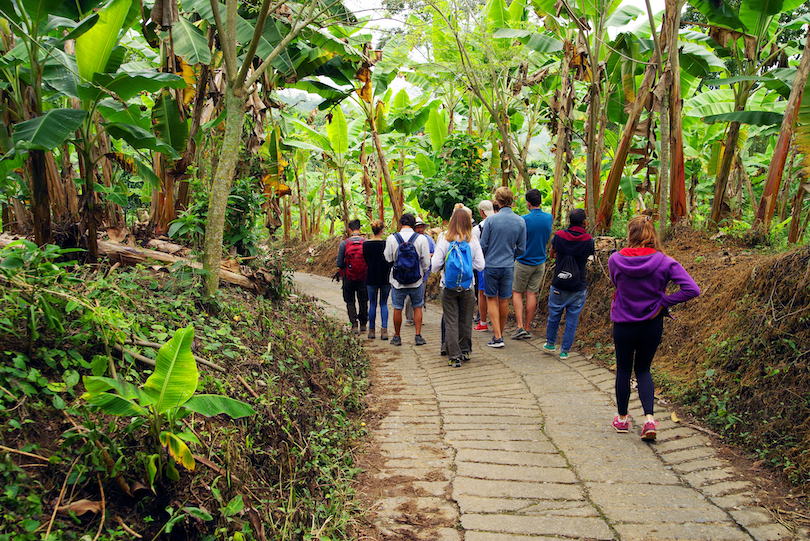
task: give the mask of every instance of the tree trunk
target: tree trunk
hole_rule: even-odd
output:
[[[32,202],[31,206],[35,240],[36,244],[40,246],[47,244],[51,244],[53,240],[51,226],[50,201],[48,189],[48,184],[45,159],[45,151],[41,150],[31,150],[29,159],[31,168],[31,194]]]
[[[338,167],[338,175],[340,187],[342,208],[343,210],[343,221],[346,234],[348,235],[349,230],[348,223],[350,219],[345,188],[345,183],[344,172],[342,167]]]
[[[564,172],[567,168],[565,157],[570,141],[570,130],[568,126],[568,116],[572,100],[569,95],[569,79],[571,55],[574,51],[573,47],[564,47],[565,53],[562,63],[560,76],[561,80],[561,85],[557,99],[557,132],[554,174],[552,193],[552,209],[551,213],[556,224],[562,223],[561,208],[563,189],[565,182]]]
[[[783,222],[788,218],[790,205],[790,190],[794,173],[794,166],[797,148],[795,146],[791,148],[790,157],[790,161],[788,166],[787,177],[786,181],[782,185],[780,194],[779,209],[779,222]]]
[[[810,183],[801,183],[793,202],[793,208],[790,225],[788,238],[788,242],[792,244],[799,242],[800,238],[807,224],[805,220],[804,227],[801,227],[802,221],[802,209],[805,196],[805,192],[810,192]],[[808,212],[808,217],[810,217],[810,209]]]
[[[786,108],[773,156],[769,166],[767,178],[756,214],[752,229],[761,228],[767,233],[773,216],[777,195],[794,130],[810,68],[810,32],[806,40],[799,67],[794,79],[789,99]]]
[[[598,121],[600,98],[598,85],[594,79],[589,88],[589,93],[588,116],[586,132],[586,146],[587,150],[586,163],[586,204],[589,224],[596,224],[597,208],[597,202],[599,199],[599,180],[599,168],[601,168],[601,163],[597,163],[596,140],[596,134],[598,127]],[[596,78],[596,72],[594,71],[592,77]]]
[[[643,79],[640,85],[616,152],[613,161],[605,188],[600,200],[599,210],[594,225],[604,231],[611,227],[616,198],[620,184],[623,171],[637,125],[646,103],[657,71],[656,59],[653,59],[647,66]]]
[[[376,121],[372,113],[369,118],[372,139],[374,143],[377,154],[378,164],[382,172],[383,177],[385,181],[391,204],[394,214],[394,222],[398,224],[402,213],[402,207],[397,196],[397,191],[393,185],[387,163],[379,136],[377,131]]]
[[[670,148],[669,101],[670,95],[665,95],[660,104],[660,118],[661,138],[660,145],[661,151],[660,158],[659,181],[658,179],[659,189],[659,238],[662,243],[667,239],[667,224],[668,192],[670,176]]]
[[[217,271],[221,262],[223,237],[227,202],[235,169],[240,147],[246,106],[244,97],[236,94],[230,83],[225,88],[225,106],[227,113],[225,131],[220,154],[210,192],[204,244],[203,267],[207,272],[206,279],[206,296],[211,297],[218,289]]]
[[[685,174],[685,162],[683,146],[683,139],[682,110],[683,105],[681,85],[680,60],[678,41],[682,2],[678,0],[667,0],[667,12],[673,12],[673,21],[669,28],[668,59],[671,69],[672,82],[669,95],[670,107],[670,219],[673,224],[688,214],[686,199]]]
[[[736,150],[740,126],[740,122],[731,122],[729,128],[723,147],[723,157],[715,185],[714,192],[714,198],[712,202],[709,220],[716,228],[720,223],[724,207],[724,203],[726,195],[727,184]],[[734,111],[741,111],[745,109],[743,104],[741,108],[738,104]]]

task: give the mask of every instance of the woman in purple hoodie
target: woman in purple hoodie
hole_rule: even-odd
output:
[[[609,259],[610,278],[616,289],[611,308],[611,319],[613,323],[613,335],[617,364],[615,387],[619,415],[614,418],[613,427],[618,432],[627,433],[629,428],[628,406],[631,389],[630,383],[632,372],[635,371],[639,395],[646,417],[641,436],[643,440],[656,440],[658,423],[653,417],[654,385],[650,371],[651,364],[662,337],[664,316],[669,316],[668,308],[698,296],[701,291],[692,278],[678,262],[663,253],[651,218],[647,216],[637,216],[628,223],[628,247],[611,255]],[[669,295],[665,292],[670,281],[677,284],[681,290]]]

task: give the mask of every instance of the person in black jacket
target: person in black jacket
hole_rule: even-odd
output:
[[[586,266],[588,259],[594,252],[594,240],[585,229],[587,215],[583,209],[573,209],[569,215],[569,229],[558,231],[553,238],[548,258],[556,258],[554,276],[549,295],[549,315],[546,333],[546,342],[542,348],[547,351],[555,351],[558,330],[564,311],[565,313],[565,328],[561,346],[560,359],[567,358],[574,341],[579,315],[585,303],[587,286],[586,275]],[[556,278],[564,272],[565,256],[572,256],[578,268],[579,278],[576,282],[564,285]]]
[[[363,244],[363,254],[367,267],[367,274],[366,285],[369,302],[368,321],[368,339],[375,339],[375,334],[377,306],[379,306],[380,316],[380,340],[388,340],[388,308],[387,303],[391,288],[389,277],[391,265],[384,257],[386,242],[382,237],[384,223],[380,218],[370,222],[373,236]]]
[[[349,238],[342,240],[339,246],[336,264],[339,269],[343,278],[342,286],[344,299],[351,324],[351,332],[356,335],[366,331],[366,326],[368,318],[368,303],[366,283],[366,275],[367,271],[362,252],[362,248],[366,240],[361,235],[361,224],[360,220],[355,219],[348,222],[347,227],[350,234]],[[358,255],[356,250],[361,250]]]

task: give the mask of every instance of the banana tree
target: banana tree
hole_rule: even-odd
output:
[[[284,138],[284,144],[297,148],[316,151],[323,154],[327,159],[330,165],[336,169],[338,173],[341,203],[344,225],[348,232],[348,222],[350,218],[347,193],[345,185],[345,172],[348,165],[348,155],[350,146],[349,139],[349,127],[342,109],[338,106],[334,108],[329,116],[325,136],[301,121],[288,115],[283,117],[307,135],[308,141],[297,139],[292,135]],[[364,119],[354,121],[352,131],[356,134]]]
[[[741,3],[737,13],[725,0],[689,0],[690,4],[706,17],[710,25],[708,33],[734,66],[734,77],[728,81],[734,92],[735,110],[718,119],[729,123],[729,128],[723,146],[724,150],[723,159],[714,188],[714,198],[709,218],[710,222],[716,225],[720,224],[727,184],[734,159],[741,124],[750,115],[746,115],[749,97],[761,85],[758,77],[767,73],[783,53],[785,45],[777,40],[786,27],[778,23],[781,13],[791,12],[801,4],[803,0],[753,0]]]
[[[163,474],[173,480],[180,480],[176,464],[180,464],[189,470],[194,470],[196,463],[188,443],[201,444],[194,434],[184,429],[180,421],[193,412],[208,417],[225,414],[234,419],[254,415],[256,411],[248,404],[223,395],[196,394],[199,377],[197,366],[190,347],[194,336],[193,326],[176,330],[171,340],[159,348],[153,372],[140,387],[126,381],[102,376],[84,376],[83,380],[86,391],[82,396],[85,401],[106,413],[117,416],[146,418],[148,424],[149,442],[154,453],[150,455],[147,470],[147,476],[150,486]],[[168,457],[164,458],[163,451],[164,447],[168,452]]]
[[[74,39],[91,29],[99,20],[99,15],[94,14],[78,20],[62,16],[61,9],[66,0],[51,0],[40,2],[13,2],[9,0],[1,0],[0,5],[0,18],[5,19],[4,42],[8,48],[0,66],[7,84],[8,111],[16,122],[34,121],[25,127],[26,133],[37,138],[36,142],[18,139],[15,153],[8,144],[3,145],[5,166],[1,172],[5,175],[12,164],[19,164],[27,155],[30,167],[29,178],[34,231],[36,243],[42,245],[52,242],[50,200],[46,153],[60,145],[68,137],[64,127],[54,126],[43,118],[43,98],[47,88],[43,83],[43,75],[52,59],[60,54],[66,41]],[[51,119],[69,116],[71,120],[66,127],[70,128],[79,115],[66,113],[54,115]],[[3,139],[8,142],[8,132]],[[51,173],[55,172],[55,167],[51,167]]]
[[[226,205],[237,162],[241,141],[247,99],[254,85],[268,84],[272,86],[284,75],[292,76],[296,71],[288,53],[288,46],[301,34],[307,32],[314,36],[318,30],[310,25],[320,20],[353,25],[357,19],[337,0],[305,0],[291,4],[294,9],[276,10],[273,1],[264,0],[257,11],[250,13],[251,19],[245,19],[240,12],[238,0],[227,0],[224,6],[216,1],[195,0],[183,5],[185,9],[195,11],[215,27],[218,41],[222,49],[225,85],[225,131],[220,154],[210,192],[203,259],[203,265],[206,272],[206,294],[211,296],[218,288]]]

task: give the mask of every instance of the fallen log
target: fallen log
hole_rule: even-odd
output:
[[[133,265],[151,260],[172,264],[179,262],[196,269],[202,269],[202,263],[175,256],[159,251],[134,247],[103,241],[98,242],[99,255],[104,256],[115,262],[119,262],[123,265]],[[263,295],[266,288],[257,285],[256,281],[264,277],[255,276],[254,280],[240,274],[223,269],[220,269],[219,275],[221,280],[238,286],[249,291]],[[0,248],[4,248],[13,242],[20,239],[5,235],[0,235]]]

